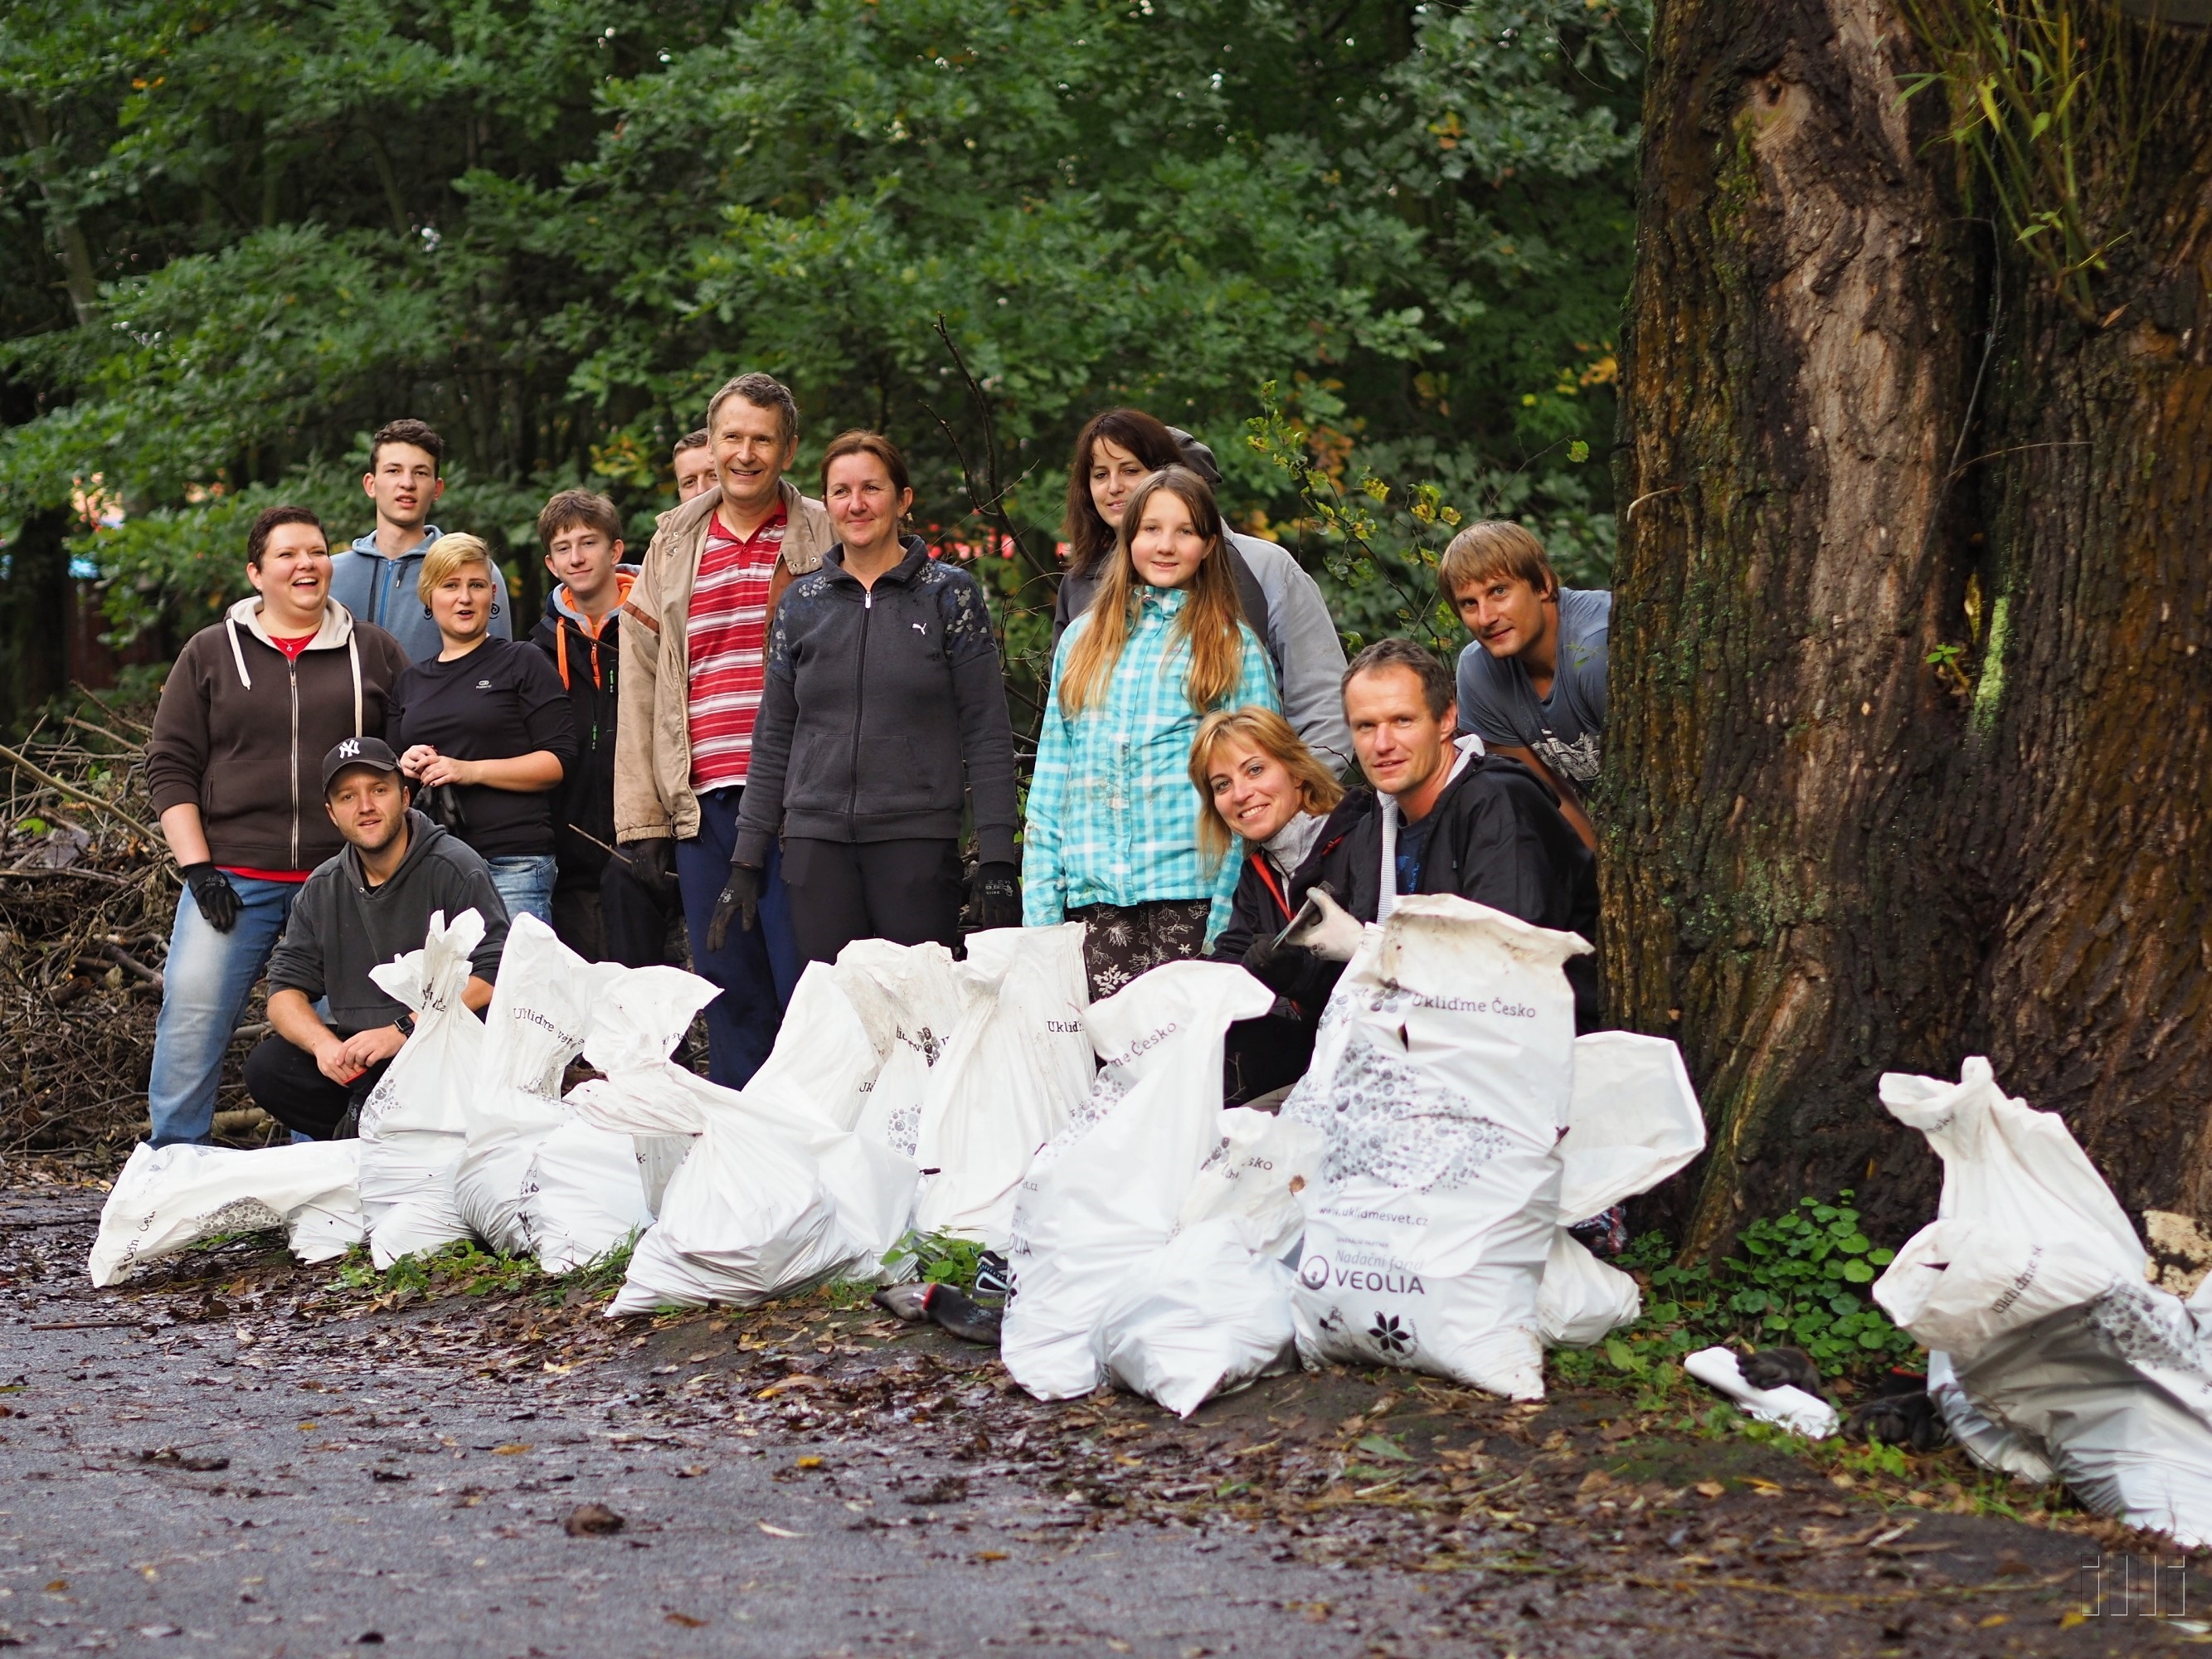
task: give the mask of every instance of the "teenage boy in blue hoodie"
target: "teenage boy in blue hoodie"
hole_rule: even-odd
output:
[[[443,440],[428,423],[411,418],[391,422],[375,432],[362,487],[375,505],[376,527],[332,557],[331,595],[358,620],[382,629],[397,638],[411,663],[435,658],[441,649],[442,638],[416,588],[422,557],[442,532],[427,520],[443,492]],[[506,602],[494,604],[489,636],[501,641],[513,638]],[[495,563],[491,571],[495,593],[507,594],[506,579]]]
[[[538,529],[554,586],[532,640],[550,658],[570,697],[580,754],[554,798],[557,874],[553,903],[556,933],[582,957],[636,967],[664,963],[669,932],[679,908],[672,893],[664,900],[635,875],[628,854],[616,848],[613,798],[620,631],[615,617],[635,577],[637,566],[624,562],[620,514],[607,496],[571,489],[551,496],[539,515]]]

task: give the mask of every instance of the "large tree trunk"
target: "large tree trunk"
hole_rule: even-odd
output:
[[[1613,636],[1613,725],[1607,734],[1606,963],[1619,1022],[1680,1038],[1706,1104],[1713,1146],[1686,1229],[1693,1248],[1725,1237],[1741,1217],[1853,1185],[1898,1142],[1873,1097],[1881,1070],[1951,1064],[1975,976],[1972,896],[1943,810],[1948,768],[1966,713],[1925,663],[1959,610],[1966,569],[1945,507],[1974,368],[1976,293],[1969,251],[1947,182],[1923,157],[1927,124],[1896,94],[1904,36],[1872,0],[1676,0],[1660,8],[1649,73],[1639,255],[1625,364],[1624,517]],[[1900,1159],[1881,1184],[1899,1208],[1919,1206],[1929,1188],[1917,1164]]]
[[[1692,1250],[1721,1243],[1741,1218],[1850,1187],[1879,1230],[1895,1236],[1929,1214],[1936,1165],[1877,1106],[1881,1070],[1954,1071],[1964,1054],[1986,1049],[2011,1091],[2063,1112],[2130,1207],[2212,1212],[2212,1022],[2204,1018],[2212,933],[2211,653],[2212,402],[2212,99],[2191,86],[2142,144],[2144,173],[2106,236],[2127,233],[2086,319],[2002,229],[1978,218],[1940,90],[1899,106],[1899,77],[1927,67],[1916,39],[1881,0],[1667,0],[1650,64],[1638,269],[1624,364],[1623,517],[1607,751],[1605,958],[1620,1023],[1679,1036],[1705,1097],[1714,1149],[1674,1216]],[[2117,158],[2085,155],[2098,179]]]
[[[2145,66],[2143,97],[2186,88],[2140,144],[2142,173],[2106,235],[2121,235],[2086,319],[2032,270],[2012,270],[1987,428],[1988,587],[2002,626],[1978,679],[1975,727],[1985,768],[1978,797],[1983,866],[1998,899],[1967,1038],[1990,1054],[2009,1091],[2063,1113],[2125,1206],[2212,1217],[2212,91],[2197,40],[2106,19]],[[2119,157],[2092,154],[2089,163],[2108,177]]]

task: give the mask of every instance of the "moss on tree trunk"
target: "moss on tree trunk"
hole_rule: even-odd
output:
[[[1648,84],[1639,252],[1626,348],[1606,818],[1605,966],[1619,1023],[1679,1037],[1705,1099],[1713,1149],[1674,1218],[1692,1249],[1718,1243],[1741,1216],[1854,1186],[1873,1224],[1895,1234],[1930,1213],[1936,1164],[1875,1099],[1882,1070],[1953,1073],[1966,1053],[1989,1051],[2010,1090],[2066,1115],[2128,1205],[2212,1212],[2212,1027],[2203,1018],[2212,866],[2204,852],[2212,726],[2205,658],[2212,425],[2205,273],[2212,269],[2212,104],[2192,94],[2152,137],[2121,258],[2098,281],[2116,315],[2083,323],[2004,236],[1977,219],[1939,96],[1899,101],[1899,79],[1927,66],[1896,12],[1871,0],[1674,0],[1660,6]]]

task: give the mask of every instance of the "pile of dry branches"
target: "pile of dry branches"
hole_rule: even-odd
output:
[[[121,707],[79,689],[73,700],[53,705],[20,743],[0,745],[0,780],[8,790],[6,817],[0,823],[0,1152],[65,1152],[102,1164],[119,1159],[140,1133],[164,958],[179,885],[144,790],[143,748],[149,709]],[[233,1066],[228,1067],[222,1106],[243,1104]]]

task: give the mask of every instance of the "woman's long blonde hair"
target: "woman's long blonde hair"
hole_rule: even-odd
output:
[[[1132,494],[1122,515],[1114,556],[1101,574],[1099,586],[1066,659],[1058,695],[1063,713],[1078,715],[1109,685],[1141,601],[1143,586],[1136,576],[1131,544],[1151,498],[1163,491],[1174,495],[1188,507],[1194,526],[1209,544],[1174,627],[1188,648],[1189,666],[1185,683],[1186,696],[1194,710],[1209,710],[1234,691],[1243,677],[1243,611],[1233,574],[1228,568],[1223,523],[1211,489],[1196,472],[1174,465],[1152,475]]]
[[[1214,804],[1210,776],[1216,751],[1224,743],[1238,742],[1267,754],[1282,764],[1299,787],[1304,811],[1323,817],[1342,802],[1345,792],[1340,783],[1297,735],[1281,714],[1260,706],[1249,706],[1208,714],[1199,728],[1191,751],[1188,772],[1202,800],[1196,838],[1207,867],[1215,867],[1229,852],[1235,836]]]

